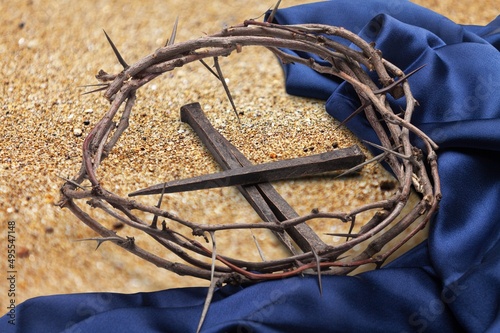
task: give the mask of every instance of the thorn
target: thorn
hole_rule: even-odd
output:
[[[315,258],[316,262],[316,268],[318,276],[318,285],[320,293],[321,296],[323,293],[322,283],[321,272],[320,259],[316,251],[311,246],[311,250]]]
[[[327,235],[331,236],[340,237],[355,238],[359,236],[358,234],[346,233],[324,233]]]
[[[401,78],[384,88],[373,91],[374,94],[380,94],[385,93],[392,90],[393,89],[401,83],[406,80],[411,76],[426,66],[428,64],[425,64],[419,67],[407,74],[404,74]]]
[[[273,9],[266,22],[271,24],[274,19],[276,13],[280,5],[281,1],[282,0],[278,0],[278,1],[275,5]]]
[[[163,199],[165,188],[166,183],[165,182],[158,202],[156,206],[156,208],[160,208]],[[157,228],[158,215],[155,214],[154,216],[151,224],[150,227],[154,229],[158,229]],[[166,225],[162,225],[163,227],[164,230],[166,226]]]
[[[214,65],[217,71],[217,72],[219,79],[223,86],[227,96],[231,104],[239,123],[241,124],[241,122],[238,114],[237,109],[232,98],[231,94],[226,82],[225,81],[223,74],[218,61],[218,57],[214,57]]]
[[[347,170],[334,178],[334,179],[339,178],[358,170],[362,168],[363,166],[382,159],[386,157],[388,153],[389,152],[385,152],[381,154],[376,156],[375,157],[360,164],[354,167]]]
[[[104,86],[100,88],[96,89],[86,92],[82,93],[82,95],[85,95],[101,91],[106,90],[109,86],[110,85],[105,85],[107,86]]]
[[[354,215],[351,220],[351,224],[349,229],[348,234],[352,234],[352,232],[354,228],[356,216]],[[346,243],[349,240],[349,236],[346,236]],[[355,238],[354,236],[353,238]]]
[[[127,69],[129,67],[128,65],[123,58],[114,44],[104,29],[103,31],[115,54],[118,60],[123,67],[125,69]]]
[[[106,241],[116,241],[116,242],[120,241],[124,241],[121,237],[115,236],[117,237],[110,237],[100,238],[98,237],[92,238],[78,239],[74,241],[90,241],[94,240],[97,241],[97,245],[95,249],[96,251],[100,246],[100,245]]]
[[[200,332],[206,317],[216,286],[216,282],[214,278],[215,272],[215,263],[217,255],[216,252],[216,246],[215,233],[212,231],[210,234],[212,241],[212,255],[211,272],[210,285],[207,292],[207,296],[203,307],[202,312],[198,325],[196,332],[198,333]]]
[[[109,86],[109,84],[107,83],[99,83],[95,84],[90,84],[78,86],[78,87],[82,88],[89,87],[96,87]]]
[[[363,111],[367,106],[371,105],[371,102],[369,102],[363,101],[362,105],[352,113],[346,118],[338,125],[334,128],[334,131],[338,130],[337,129],[345,124],[355,116]]]
[[[215,76],[219,81],[220,79],[216,72],[214,72],[210,66],[202,59],[198,60],[203,64],[205,68],[209,70],[211,74]]]
[[[411,156],[412,155],[408,156],[404,155],[395,151],[374,143],[365,140],[361,140],[365,143],[381,150],[387,153],[390,153],[395,155],[403,159],[405,159],[410,160]]]
[[[253,232],[250,228],[250,231],[252,235],[254,242],[257,248],[259,254],[263,262],[265,262],[267,261],[265,256],[259,244],[257,239],[253,233]]]
[[[81,189],[86,190],[88,190],[85,187],[74,181],[70,179],[57,175],[55,176]]]
[[[177,31],[178,23],[178,19],[179,17],[177,16],[174,24],[172,32],[170,38],[166,40],[165,46],[168,46],[173,45],[175,40]]]

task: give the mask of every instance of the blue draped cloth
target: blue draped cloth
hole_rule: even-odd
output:
[[[345,27],[368,41],[374,41],[384,57],[406,72],[423,65],[428,65],[409,79],[414,95],[420,104],[414,114],[413,123],[429,135],[439,146],[438,161],[443,197],[439,211],[432,220],[428,240],[383,268],[353,276],[323,276],[323,295],[319,295],[316,277],[298,277],[246,286],[226,286],[216,291],[203,328],[204,332],[441,332],[500,332],[500,16],[486,26],[459,25],[436,13],[407,1],[393,0],[336,0],[298,6],[279,10],[274,20],[280,24],[320,23]],[[19,304],[15,309],[15,326],[9,323],[13,313],[10,309],[0,320],[0,332],[195,332],[207,292],[207,288],[180,288],[156,292],[132,294],[90,293],[37,297]],[[331,77],[319,74],[302,65],[284,65],[287,91],[291,94],[326,100],[326,111],[342,121],[360,105],[352,86]],[[376,142],[376,136],[363,115],[358,115],[346,125],[361,139]],[[395,107],[402,101],[390,100]]]

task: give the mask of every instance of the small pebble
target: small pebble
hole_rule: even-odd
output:
[[[390,191],[396,188],[398,184],[394,181],[386,180],[384,180],[380,182],[380,189],[383,191]]]
[[[20,258],[25,258],[29,256],[30,254],[30,253],[29,249],[23,246],[20,246],[17,252],[17,257]]]
[[[117,230],[119,230],[123,228],[124,226],[124,224],[120,222],[117,222],[113,224],[112,229],[116,231]]]
[[[73,131],[74,136],[78,137],[82,136],[83,133],[81,129],[77,128],[76,127]]]

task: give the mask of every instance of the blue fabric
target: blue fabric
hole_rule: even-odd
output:
[[[392,0],[336,0],[305,5],[279,10],[275,19],[281,24],[290,24],[312,22],[343,26],[369,41],[374,41],[385,57],[406,72],[424,64],[428,65],[409,79],[414,94],[421,106],[415,111],[414,122],[439,144],[438,159],[443,197],[439,212],[432,221],[428,240],[382,269],[350,277],[323,277],[323,296],[319,295],[316,277],[302,277],[238,287],[227,286],[217,291],[204,326],[204,332],[460,332],[500,332],[500,162],[500,16],[485,27],[459,25],[436,13],[406,1]],[[8,313],[0,319],[1,332],[129,332],[194,332],[206,294],[206,288],[185,288],[133,295],[100,293],[49,296],[30,299],[16,307],[16,326],[10,325]],[[326,100],[326,111],[339,120],[345,119],[360,104],[350,86],[333,78],[319,74],[301,65],[284,65],[287,91],[292,94]],[[360,138],[376,142],[376,138],[363,116],[359,114],[347,126]],[[402,101],[390,100],[395,106]]]

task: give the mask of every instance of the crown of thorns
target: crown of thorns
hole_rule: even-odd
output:
[[[104,97],[110,101],[110,108],[84,139],[81,170],[71,179],[67,179],[61,189],[62,197],[60,206],[70,209],[75,216],[99,234],[98,245],[105,241],[111,241],[132,253],[158,266],[177,273],[227,283],[255,282],[304,274],[347,274],[361,265],[374,264],[379,268],[387,258],[424,227],[438,207],[441,196],[435,151],[438,147],[428,136],[410,122],[416,103],[406,78],[413,73],[406,74],[393,64],[382,58],[381,52],[355,34],[341,27],[316,24],[285,25],[249,20],[240,25],[226,28],[215,34],[174,44],[176,25],[167,44],[132,65],[127,65],[107,34],[106,36],[124,70],[117,74],[109,74],[101,70],[96,76],[100,83],[95,91],[104,91]],[[259,46],[270,50],[284,63],[302,64],[320,73],[340,78],[352,85],[363,105],[351,115],[363,112],[379,139],[381,154],[359,165],[385,161],[400,185],[389,199],[367,204],[346,212],[322,212],[315,210],[303,216],[286,216],[278,220],[265,223],[252,223],[204,224],[188,221],[161,208],[161,198],[157,205],[148,205],[116,195],[99,182],[98,168],[102,160],[108,156],[126,129],[136,97],[136,91],[158,76],[192,62],[212,58],[216,69],[213,73],[223,85],[232,103],[231,97],[217,59],[240,51],[247,46]],[[266,228],[284,239],[295,233],[294,241],[300,238],[303,246],[288,257],[276,260],[251,262],[218,254],[215,244],[216,231],[249,229]],[[338,245],[324,244],[307,226],[307,221],[319,218],[341,223],[352,222],[361,212],[374,212],[372,218],[355,234],[345,234],[346,241]],[[180,262],[172,262],[144,249],[131,238],[118,235],[106,222],[93,217],[82,208],[85,204],[102,211],[113,219],[147,234],[164,247],[179,257]],[[420,192],[418,203],[404,216],[400,216],[412,191]],[[405,110],[393,110],[387,100],[388,94],[405,100]],[[365,249],[355,256],[346,257],[346,253],[360,243]],[[285,51],[286,49],[314,55],[316,57],[302,58]],[[404,231],[406,236],[389,248],[383,247]],[[181,225],[191,230],[190,236],[176,231],[175,225]],[[423,150],[411,143],[410,136],[414,136],[423,143]],[[139,218],[149,213],[153,222],[147,222]],[[373,81],[367,71],[376,73],[378,82]],[[169,221],[169,227],[164,223],[158,224],[159,217]],[[349,43],[340,43],[339,38]]]

